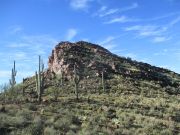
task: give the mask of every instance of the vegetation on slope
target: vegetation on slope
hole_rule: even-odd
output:
[[[153,135],[160,134],[165,135],[180,134],[180,104],[179,85],[180,75],[168,70],[150,66],[150,65],[115,56],[106,50],[102,50],[108,52],[107,56],[96,52],[96,56],[100,58],[95,61],[95,68],[82,66],[84,68],[78,68],[81,60],[78,56],[76,61],[72,60],[69,63],[74,65],[72,70],[72,76],[69,80],[62,72],[59,74],[48,71],[38,73],[44,76],[43,90],[41,94],[41,101],[38,97],[39,91],[37,87],[37,77],[33,76],[33,77],[24,79],[22,83],[11,86],[7,85],[1,86],[4,92],[0,94],[0,134],[5,135],[19,135],[23,134],[30,135],[53,135],[64,134],[71,135],[75,134],[84,135],[92,135],[97,134],[104,135],[108,134],[119,135],[151,134]],[[109,70],[103,70],[103,68],[109,67],[107,61],[116,61],[116,72]],[[94,54],[90,51],[89,54],[81,58],[83,59],[82,63],[85,65],[90,64],[86,61]],[[70,55],[66,49],[60,57],[61,58],[66,56],[69,61],[70,59]],[[73,51],[70,51],[71,55],[82,56],[77,54]],[[102,71],[104,71],[104,75],[102,76]],[[78,42],[82,46],[82,42]],[[100,73],[97,77],[96,73]]]
[[[122,134],[126,135],[133,134],[162,134],[167,135],[178,134],[180,130],[180,112],[179,95],[170,95],[164,92],[157,93],[152,90],[151,94],[146,92],[148,89],[138,94],[129,83],[124,83],[117,89],[110,89],[108,93],[100,93],[93,91],[87,93],[80,91],[80,97],[77,101],[73,92],[66,92],[69,90],[58,88],[53,86],[48,88],[43,95],[43,101],[40,105],[36,100],[26,100],[22,95],[21,91],[19,91],[18,96],[20,98],[14,98],[11,103],[10,100],[6,100],[4,105],[5,107],[5,111],[0,113],[1,120],[0,129],[0,133],[5,134],[27,134],[36,135],[46,134],[44,135],[53,134],[55,135],[60,134],[116,134]],[[56,101],[53,95],[57,95],[54,92],[57,88],[60,93]],[[5,99],[11,99],[11,95]]]

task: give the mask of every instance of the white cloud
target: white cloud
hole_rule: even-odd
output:
[[[109,36],[107,37],[101,41],[98,42],[98,44],[99,44],[105,48],[111,51],[115,49],[117,46],[117,44],[113,41],[116,40],[119,36],[114,37],[116,36]]]
[[[121,16],[121,17],[114,18],[111,20],[104,23],[107,24],[118,23],[122,23],[134,21],[130,19],[129,19],[125,16]]]
[[[116,39],[116,37],[112,36],[108,36],[107,38],[100,42],[98,43],[101,44],[106,44]]]
[[[13,26],[9,27],[8,32],[11,34],[15,34],[20,32],[24,29],[20,26],[18,25]]]
[[[138,31],[139,33],[144,33],[149,32],[147,33],[152,32],[154,32],[157,28],[157,26],[147,25],[136,25],[128,27],[127,28],[126,26],[125,31]],[[146,35],[145,33],[144,35]],[[142,34],[142,35],[143,35],[144,34]]]
[[[36,73],[33,71],[26,71],[28,72],[24,71],[22,72],[17,72],[17,75],[22,78],[24,78],[34,75]]]
[[[23,71],[19,72],[17,70],[17,77],[24,77],[25,78],[34,74],[36,73],[33,71],[25,71],[21,72]],[[6,70],[1,70],[0,73],[0,78],[10,78],[11,76],[11,69],[10,71]]]
[[[29,35],[25,35],[21,37],[22,42],[23,41],[22,43],[27,44],[29,45],[26,47],[29,51],[33,52],[34,55],[45,55],[47,52],[47,50],[51,50],[54,46],[55,45],[58,43],[58,40],[54,38],[49,35],[32,35],[34,36]]]
[[[70,0],[70,5],[73,9],[78,10],[84,10],[88,8],[89,7],[89,3],[93,0]]]
[[[109,43],[104,45],[103,46],[103,47],[111,51],[118,46],[116,45],[118,44],[115,44],[111,43],[113,44]]]
[[[105,13],[101,13],[100,12],[99,17],[103,17],[113,14],[117,13],[119,10],[120,9],[110,9],[104,12]]]
[[[97,13],[94,14],[95,16],[104,17],[115,14],[122,12],[123,12],[134,9],[138,7],[138,4],[136,3],[131,4],[130,6],[119,8],[109,8],[109,10],[106,6],[102,6],[97,12]]]
[[[11,78],[11,70],[0,70],[0,81],[1,83],[0,84],[9,83],[9,79]],[[22,78],[26,78],[31,76],[35,74],[35,72],[33,71],[24,71],[26,70],[19,72],[19,70],[17,70],[16,82],[19,83],[22,81]]]
[[[99,13],[106,11],[107,7],[108,6],[103,6],[98,10],[98,14]]]
[[[163,32],[166,32],[168,28],[166,27],[162,27],[154,25],[137,25],[133,26],[127,27],[123,30],[128,31],[134,31],[140,36],[146,36],[144,37],[151,36],[159,36],[163,34],[165,33]]]
[[[149,58],[139,58],[138,60],[145,63],[149,63],[150,64],[154,62]]]
[[[152,38],[152,42],[157,43],[164,42],[169,40],[173,38],[172,37],[170,34],[169,29],[171,29],[171,27],[172,27],[176,24],[180,22],[180,16],[177,17],[165,25],[137,25],[131,26],[124,28],[124,31],[134,31],[138,38],[141,37],[148,37]]]
[[[168,24],[163,26],[157,25],[136,25],[128,27],[127,27],[123,30],[128,31],[137,31],[135,32],[139,33],[140,36],[148,36],[161,35],[165,33],[163,32],[167,32],[167,30],[171,28],[171,27],[177,23],[179,23],[180,21],[180,16],[177,17],[169,23]]]
[[[0,70],[0,78],[2,78],[7,77],[11,75],[11,71],[4,70]]]
[[[17,48],[28,47],[30,45],[26,43],[10,43],[8,46],[8,47],[13,48]]]
[[[180,12],[170,12],[172,13],[167,13],[163,15],[152,18],[145,19],[141,19],[141,21],[155,21],[166,18],[171,17],[177,15],[179,15],[180,13]]]
[[[170,40],[169,36],[168,38],[166,37],[160,36],[162,37],[154,37],[153,42],[157,43],[162,42],[164,42]]]
[[[180,16],[179,16],[173,20],[169,23],[169,27],[175,25],[175,24],[180,22]]]
[[[67,32],[66,36],[66,40],[72,40],[77,34],[78,33],[77,30],[72,28],[73,29],[69,29]]]
[[[162,51],[154,53],[153,55],[155,56],[166,55],[169,53],[168,49],[163,49]]]
[[[144,27],[139,25],[135,25],[135,26],[126,27],[125,30],[126,31],[137,31],[138,29],[138,31],[143,27],[144,29]]]
[[[137,59],[137,55],[133,53],[128,53],[123,55],[126,57],[129,57],[133,59]]]
[[[171,39],[173,37],[166,36],[167,34],[167,30],[168,32],[169,27],[165,26],[151,25],[137,25],[133,26],[127,27],[123,30],[128,31],[133,31],[139,36],[135,36],[138,38],[143,37],[150,37],[152,41],[152,42],[157,43],[159,43],[167,41]]]
[[[125,35],[127,34],[125,33],[122,34],[117,36],[109,36],[102,40],[97,43],[101,45],[112,52],[117,52],[115,53],[122,51],[122,50],[117,49],[118,45],[116,41],[116,40]]]
[[[138,3],[135,3],[131,4],[131,5],[120,9],[120,12],[122,12],[134,9],[138,7],[139,6]]]
[[[13,59],[14,60],[16,61],[16,67],[18,72],[17,77],[17,82],[21,82],[22,77],[25,77],[33,75],[35,70],[37,70],[38,64],[38,55],[41,55],[44,61],[45,67],[47,67],[48,56],[50,55],[51,51],[58,42],[58,40],[50,35],[28,35],[21,32],[15,35],[9,35],[9,38],[15,39],[13,40],[0,42],[0,46],[3,45],[4,47],[0,52],[1,59],[0,60],[1,65],[2,63],[0,70],[0,85],[4,82],[8,82],[8,81],[10,77]]]

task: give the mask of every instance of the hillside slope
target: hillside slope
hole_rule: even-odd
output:
[[[0,134],[16,135],[20,134],[39,135],[53,135],[62,134],[73,135],[77,134],[82,135],[92,135],[96,134],[103,135],[142,135],[147,134],[158,135],[156,134],[165,135],[180,134],[180,82],[180,75],[169,70],[152,66],[148,64],[131,60],[131,59],[118,56],[105,49],[100,46],[82,41],[74,43],[66,42],[59,43],[53,50],[48,62],[48,69],[43,73],[45,77],[45,86],[43,92],[41,104],[37,102],[37,96],[35,76],[25,79],[23,83],[17,85],[12,92],[11,88],[0,95],[0,125]],[[75,86],[73,82],[74,71],[74,65],[76,66],[77,72],[80,77],[79,90],[79,100],[76,100],[74,92]],[[63,74],[62,85],[57,77],[61,72]],[[104,90],[102,84],[102,72],[104,77]]]

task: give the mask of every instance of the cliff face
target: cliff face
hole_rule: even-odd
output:
[[[69,49],[70,48],[72,44],[68,42],[63,42],[59,44],[52,50],[52,54],[49,58],[48,64],[49,68],[50,71],[53,72],[57,73],[61,70],[64,70],[65,74],[66,72],[66,75],[69,70],[70,63],[67,63],[67,60],[66,62],[64,57],[66,49]]]
[[[102,70],[104,73],[105,77],[109,77],[113,75],[120,75],[124,77],[125,78],[131,78],[132,81],[135,82],[140,80],[151,81],[162,86],[163,87],[170,86],[178,88],[180,83],[179,84],[180,75],[166,69],[160,68],[144,63],[135,61],[122,57],[113,54],[106,49],[98,45],[97,45],[82,41],[74,43],[66,42],[62,42],[57,45],[56,46],[53,50],[48,62],[49,70],[51,72],[58,74],[58,72],[63,71],[64,75],[68,78],[72,78],[71,77],[73,73],[73,68],[75,64],[78,69],[78,70],[82,75],[84,77],[96,77],[101,76]]]
[[[62,42],[60,43],[53,49],[52,54],[49,58],[48,64],[49,68],[50,71],[56,73],[60,72],[62,70],[66,77],[67,76],[69,79],[71,75],[73,70],[73,66],[76,65],[77,65],[77,67],[80,72],[85,74],[88,75],[87,69],[89,71],[93,71],[94,75],[96,75],[98,76],[102,71],[111,73],[116,71],[116,69],[113,61],[110,60],[112,59],[107,59],[113,57],[110,55],[112,55],[109,51],[97,45],[81,41],[79,42],[74,43],[66,42]]]

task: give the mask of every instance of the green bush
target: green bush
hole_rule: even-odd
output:
[[[37,108],[35,104],[29,103],[27,106],[29,110],[33,111],[37,111],[38,108]]]
[[[42,135],[43,133],[43,122],[40,117],[36,116],[38,117],[35,117],[34,121],[30,126],[29,128],[31,135]]]
[[[57,134],[56,130],[52,127],[46,127],[44,130],[44,135],[57,135]]]
[[[65,132],[67,132],[68,131],[70,126],[72,122],[72,119],[68,117],[64,116],[66,117],[63,117],[57,120],[54,124],[55,129],[61,130]]]

